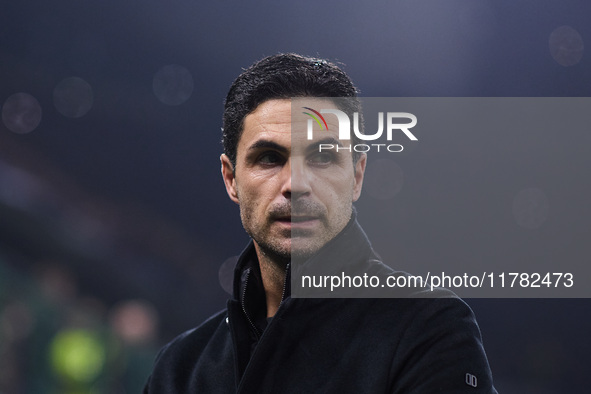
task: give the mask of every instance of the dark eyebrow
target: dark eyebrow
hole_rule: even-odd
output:
[[[249,151],[255,150],[263,148],[273,149],[280,152],[284,153],[288,153],[288,149],[283,146],[278,144],[275,142],[267,140],[261,139],[263,140],[259,140],[254,143],[249,147]]]

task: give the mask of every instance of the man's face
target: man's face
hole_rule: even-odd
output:
[[[334,143],[338,137],[338,122],[327,117],[328,131],[314,133],[314,140],[306,140],[306,126],[308,117],[304,115],[295,117],[292,131],[291,100],[276,99],[264,102],[245,118],[243,131],[238,144],[235,170],[227,156],[222,155],[222,171],[227,190],[231,199],[240,205],[241,220],[245,229],[255,242],[257,251],[286,260],[290,260],[292,252],[296,257],[308,257],[316,252],[343,229],[351,217],[352,203],[358,199],[361,191],[366,159],[364,154],[354,166],[349,150],[318,152],[318,142]],[[329,99],[310,99],[307,103],[319,108],[337,108]]]

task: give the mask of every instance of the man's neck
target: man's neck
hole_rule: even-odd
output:
[[[287,262],[272,258],[271,256],[260,249],[260,248],[255,241],[255,247],[259,264],[263,285],[265,291],[267,310],[267,317],[273,317],[276,313],[282,300],[286,277],[286,270]]]

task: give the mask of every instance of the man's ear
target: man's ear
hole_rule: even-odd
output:
[[[223,153],[220,157],[221,165],[221,169],[222,175],[225,185],[227,192],[231,200],[238,204],[239,202],[235,178],[234,167],[231,162],[228,156]]]
[[[353,201],[357,201],[361,194],[365,170],[367,161],[367,155],[363,152],[355,164],[354,182],[353,193]]]

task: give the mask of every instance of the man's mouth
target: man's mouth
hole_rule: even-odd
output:
[[[317,220],[318,218],[314,216],[290,216],[290,221],[293,223],[297,223],[306,222],[314,220]]]
[[[301,215],[296,216],[282,216],[275,219],[278,222],[285,226],[292,228],[304,228],[308,227],[315,226],[319,220],[319,217],[315,216]]]

